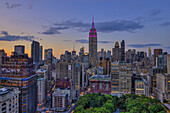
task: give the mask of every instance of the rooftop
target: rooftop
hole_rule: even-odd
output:
[[[91,80],[99,80],[110,81],[111,79],[109,75],[94,75],[89,78]]]

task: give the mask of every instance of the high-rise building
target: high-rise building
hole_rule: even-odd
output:
[[[47,60],[48,50],[46,48],[44,51],[44,60]]]
[[[40,46],[39,49],[39,60],[41,63],[42,59],[43,51],[43,46]]]
[[[119,47],[119,42],[117,41],[115,42],[115,46],[116,47],[112,48],[112,62],[117,61],[125,61],[125,44],[124,40],[122,40],[121,45],[121,47]]]
[[[121,57],[120,56],[120,52],[119,43],[120,42],[116,41],[115,46],[112,50],[112,62],[116,61],[120,61]]]
[[[79,57],[79,59],[82,63],[83,61],[84,49],[84,47],[80,48]]]
[[[167,57],[167,73],[170,74],[170,54],[168,54]]]
[[[144,51],[138,51],[137,54],[137,60],[140,61],[144,59],[145,57],[146,59],[146,55]]]
[[[109,75],[110,73],[110,61],[111,60],[107,59],[101,57],[99,62],[99,66],[103,67],[103,74],[105,75]]]
[[[85,66],[86,69],[89,68],[89,55],[90,54],[86,53],[83,55],[83,62]]]
[[[19,97],[19,112],[25,113],[29,113],[31,112],[35,113],[37,109],[37,77],[35,73],[34,75],[33,69],[33,65],[32,61],[28,56],[27,54],[22,55],[18,55],[14,54],[15,55],[11,55],[9,59],[4,62],[5,63],[0,64],[0,70],[1,68],[0,75],[0,85],[6,87],[15,87],[19,88],[20,92]]]
[[[162,53],[164,54],[158,55],[158,57],[156,57],[156,68],[163,69],[167,69],[167,52]]]
[[[125,42],[126,41],[122,40],[121,45],[121,60],[119,61],[125,61]]]
[[[66,77],[69,79],[71,79],[71,73],[72,65],[71,67],[72,63],[67,60],[62,60],[64,61],[58,61],[56,64],[56,79],[60,79],[58,80],[63,79]]]
[[[156,64],[156,57],[159,57],[157,56],[162,54],[162,49],[154,49],[154,67]]]
[[[111,86],[112,90],[112,94],[118,94],[119,92],[119,62],[115,61],[117,62],[112,62],[111,65],[111,82],[112,88]]]
[[[96,30],[94,26],[94,19],[92,22],[92,28],[90,29],[89,36],[89,59],[90,63],[92,66],[96,66],[97,64],[97,34]]]
[[[170,74],[163,73],[159,73],[158,75],[157,73],[157,82],[156,80],[157,84],[156,82],[155,94],[158,99],[162,101],[165,99],[165,100],[170,101]]]
[[[39,55],[40,57],[39,52],[40,54],[39,50],[40,46],[39,42],[35,41],[33,41],[31,45],[31,58],[33,59],[33,63],[38,63],[39,61]]]
[[[37,80],[38,94],[38,108],[42,108],[42,105],[43,107],[46,101],[47,91],[47,71],[42,69],[38,69],[36,72],[37,76]]]
[[[13,51],[19,55],[23,55],[25,52],[25,46],[23,45],[16,45],[14,48],[16,49]]]
[[[3,48],[1,51],[0,49],[0,64],[4,63],[5,59],[7,58],[7,54],[5,52]]]
[[[112,93],[115,94],[120,94],[120,95],[124,94],[131,93],[132,79],[131,81],[132,73],[132,68],[130,63],[122,62],[112,62],[111,65],[111,73],[112,89]]]
[[[135,61],[135,57],[136,51],[135,49],[128,49],[128,51],[126,51],[126,62],[131,63],[134,61]]]
[[[151,47],[149,46],[148,52],[148,56],[150,59],[152,55],[151,51]]]
[[[52,49],[48,49],[48,53],[47,58],[48,59],[52,60],[53,56],[53,50]]]
[[[12,88],[6,87],[2,87],[4,88],[0,88],[0,113],[19,113],[19,94],[20,92],[18,88],[14,88],[10,87]]]
[[[148,96],[149,98],[149,85],[147,81],[144,79],[143,78],[135,80],[135,94],[139,95],[143,95],[141,94]]]
[[[123,63],[119,63],[119,92],[120,94],[124,94],[131,93],[131,90],[132,82],[131,78],[133,74],[132,71],[131,64],[129,63],[121,62]]]
[[[108,50],[107,49],[106,58],[110,58],[108,59],[111,60],[111,52],[112,51]]]

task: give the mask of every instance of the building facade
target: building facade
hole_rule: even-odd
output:
[[[159,73],[161,74],[157,74],[157,82],[156,80],[157,84],[156,82],[155,94],[158,99],[162,101],[165,99],[166,100],[170,102],[170,74],[165,74]]]
[[[109,76],[105,75],[93,75],[93,76],[89,78],[90,82],[90,93],[97,93],[101,92],[103,94],[111,94],[111,78]]]
[[[142,94],[147,96],[148,98],[149,96],[149,85],[147,81],[143,79],[138,80],[140,79],[136,80],[135,81],[135,94],[139,95],[143,95]]]
[[[19,112],[26,113],[35,112],[37,107],[37,77],[35,73],[34,75],[33,69],[33,65],[32,61],[28,56],[27,54],[22,55],[18,55],[14,54],[16,55],[11,55],[9,59],[7,60],[2,64],[0,64],[0,70],[1,68],[0,75],[0,85],[6,87],[14,87],[19,88],[20,93],[19,96]]]
[[[1,88],[0,91],[0,113],[19,113],[19,94],[20,92],[18,88],[11,88],[3,87],[5,88]]]

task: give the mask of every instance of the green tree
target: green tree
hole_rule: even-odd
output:
[[[153,104],[149,107],[149,109],[150,113],[156,113],[160,112],[165,111],[163,107],[159,104],[155,104],[157,103]]]
[[[111,112],[112,113],[113,113],[114,110],[115,112],[115,106],[113,104],[109,103],[106,103],[102,106]]]

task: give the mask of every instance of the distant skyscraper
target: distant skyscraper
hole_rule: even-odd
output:
[[[84,49],[84,47],[82,47],[81,49],[80,47],[79,57],[81,62],[83,62]]]
[[[18,54],[19,55],[23,55],[25,52],[25,46],[23,45],[16,45],[15,48],[14,52]]]
[[[136,51],[135,49],[128,49],[128,51],[126,51],[126,62],[129,62],[127,63],[135,61],[135,57]]]
[[[40,46],[39,49],[39,60],[41,63],[42,59],[43,51],[43,46]]]
[[[122,40],[121,45],[121,61],[125,61],[125,42],[126,41]]]
[[[44,60],[52,60],[53,56],[53,50],[51,49],[45,49],[44,52]]]
[[[149,59],[152,55],[151,51],[151,47],[149,45],[148,54]]]
[[[156,57],[157,57],[162,54],[162,49],[154,49],[154,65],[156,65]]]
[[[52,61],[53,54],[53,50],[52,49],[48,49],[48,52],[47,59],[51,59]]]
[[[109,49],[106,54],[106,58],[110,58],[108,59],[111,60],[111,51]]]
[[[46,48],[44,51],[44,60],[47,60],[48,50]]]
[[[92,66],[96,66],[97,64],[97,33],[95,28],[94,27],[94,20],[93,18],[92,24],[92,28],[90,29],[89,36],[89,60]]]
[[[33,41],[31,45],[31,58],[33,59],[33,63],[38,63],[39,61],[39,48],[40,48],[39,44],[40,46],[39,42],[35,41]]]
[[[122,39],[121,46],[120,48],[119,43],[120,42],[116,41],[115,46],[112,50],[112,59],[113,63],[115,61],[125,61],[125,41],[123,40]]]
[[[119,43],[120,42],[116,41],[115,46],[112,50],[112,62],[116,61],[120,61],[121,56],[120,58],[120,52],[121,52],[119,47]]]

